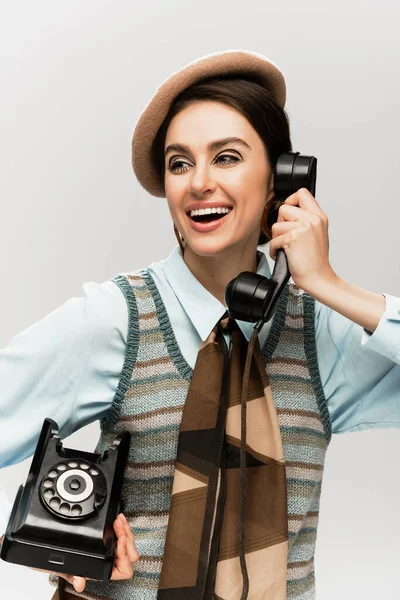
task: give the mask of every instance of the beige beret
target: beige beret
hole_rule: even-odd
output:
[[[157,174],[151,155],[151,147],[156,135],[168,112],[172,102],[180,92],[196,82],[209,77],[223,75],[236,75],[256,76],[258,82],[269,90],[278,105],[284,108],[286,99],[286,88],[284,75],[275,64],[262,55],[254,52],[239,50],[230,50],[206,55],[189,63],[166,79],[157,90],[139,117],[135,126],[132,139],[132,164],[135,175],[142,187],[152,195],[158,197],[165,197],[164,187]]]

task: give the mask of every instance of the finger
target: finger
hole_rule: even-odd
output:
[[[72,580],[72,584],[74,588],[77,592],[83,592],[83,591],[85,588],[86,582],[86,578],[77,576],[73,576]]]
[[[293,230],[293,229],[286,234],[277,237],[270,241],[270,245],[269,254],[272,259],[276,260],[277,251],[282,248],[284,250],[288,249],[289,245],[298,237],[309,232],[308,227],[298,227]]]
[[[127,528],[127,523],[127,522],[124,518],[122,514],[123,513],[120,513],[115,520],[114,525],[114,529],[118,538],[125,536],[127,539],[127,547],[129,540],[128,533],[127,529],[131,530],[130,529],[129,524]],[[126,552],[129,553],[128,548],[127,548]],[[133,535],[131,531],[129,533]]]
[[[128,530],[129,528],[129,533],[133,538],[133,533],[131,532],[130,527],[126,520],[124,519],[122,514],[119,514],[115,520],[114,523],[114,530],[116,534],[117,538],[124,536],[128,537]]]
[[[76,576],[60,573],[54,573],[59,576],[63,578],[71,584],[77,592],[83,592],[85,588],[86,582],[86,578],[78,576]]]
[[[139,557],[138,553],[134,546],[134,542],[128,539],[126,531],[126,525],[125,521],[121,515],[119,515],[114,522],[114,529],[116,533],[118,541],[123,538],[126,538],[126,543],[119,544],[117,547],[115,565],[118,571],[119,568],[125,569],[126,564],[132,565]],[[124,576],[121,578],[128,578]],[[132,531],[131,534],[133,538]],[[130,530],[129,524],[128,526]]]
[[[125,532],[127,536],[127,553],[129,558],[132,564],[138,560],[139,556],[136,546],[133,533],[130,525],[128,521],[123,513],[118,516],[123,520]]]
[[[118,538],[124,535],[125,535],[125,530],[123,521],[120,517],[119,515],[118,515],[113,524],[115,533],[117,537]]]
[[[134,540],[133,533],[130,526],[128,522],[122,513],[114,520],[114,529],[118,538],[124,535],[127,537],[127,552],[129,559],[131,563],[136,562],[139,557]]]
[[[326,216],[321,210],[321,214],[304,209],[297,206],[293,206],[285,203],[280,206],[278,213],[278,217],[277,222],[290,221],[307,221],[316,222],[321,218],[326,218]]]
[[[315,198],[308,189],[303,187],[298,190],[292,194],[285,200],[284,204],[287,205],[299,206],[300,208],[308,211],[312,213],[320,215],[324,214],[321,208]]]
[[[116,557],[112,574],[111,579],[113,580],[130,579],[133,575],[133,569],[129,558],[127,554],[127,539],[125,535],[124,535],[119,538],[118,537]]]
[[[273,238],[273,239],[281,235],[283,235],[292,229],[297,227],[301,227],[302,226],[300,222],[298,221],[280,221],[282,222],[277,222],[272,225],[271,230]]]
[[[135,563],[139,558],[139,554],[135,545],[133,539],[127,538],[127,553],[129,560],[131,564]]]

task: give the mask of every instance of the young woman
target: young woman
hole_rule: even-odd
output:
[[[303,188],[279,204],[274,197],[274,168],[280,155],[292,149],[285,105],[285,80],[279,69],[264,57],[253,52],[231,51],[204,56],[170,76],[159,88],[137,121],[132,144],[133,169],[141,185],[153,196],[166,197],[179,244],[166,259],[138,271],[122,273],[104,284],[86,284],[85,298],[70,302],[13,339],[0,357],[4,430],[0,437],[2,466],[17,462],[32,453],[44,417],[51,416],[59,423],[63,437],[94,420],[101,419],[102,433],[97,449],[101,452],[120,430],[129,429],[133,439],[122,492],[126,514],[114,523],[119,542],[112,582],[98,582],[67,576],[66,598],[199,599],[309,600],[315,597],[314,556],[324,459],[332,432],[400,425],[400,394],[397,383],[400,372],[400,298],[367,291],[339,278],[329,263],[328,218],[310,192]],[[224,509],[215,488],[212,504],[206,466],[209,449],[196,427],[187,426],[188,410],[207,423],[210,394],[222,385],[217,361],[200,373],[200,362],[215,345],[218,325],[226,314],[225,291],[229,282],[245,270],[271,277],[267,258],[257,247],[268,242],[271,259],[283,248],[292,275],[270,321],[260,330],[257,365],[263,365],[260,388],[253,373],[253,395],[247,400],[247,507],[245,545],[247,586],[239,549],[239,482],[237,401],[229,405],[225,450],[230,462]],[[51,356],[47,395],[30,385],[38,380],[39,369]],[[22,413],[31,424],[14,439],[7,438],[6,429]],[[266,474],[261,495],[250,491],[257,465]],[[21,374],[30,347],[40,348],[37,361]],[[248,342],[255,324],[237,320],[237,328]],[[222,329],[227,348],[232,351],[232,329]],[[185,466],[181,443],[190,449],[197,448]],[[68,332],[68,337],[49,335],[54,327]],[[196,530],[209,519],[213,528]],[[41,396],[41,405],[35,404],[35,393]]]

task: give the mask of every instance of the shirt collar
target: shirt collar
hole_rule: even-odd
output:
[[[164,262],[163,267],[164,273],[176,296],[198,333],[202,341],[206,340],[215,325],[223,315],[227,308],[205,288],[193,274],[184,261],[181,248],[178,244]],[[258,262],[257,273],[262,276],[271,278],[271,271],[267,258],[265,254],[257,249],[257,256]],[[255,323],[236,320],[248,342],[250,339]]]

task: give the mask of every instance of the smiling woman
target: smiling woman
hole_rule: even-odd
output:
[[[166,187],[170,178],[167,173],[186,173],[193,166],[193,157],[188,146],[182,143],[167,143],[167,138],[172,141],[173,131],[177,136],[179,124],[185,138],[191,140],[198,138],[198,131],[202,134],[201,139],[208,141],[206,150],[209,163],[213,160],[215,165],[225,169],[242,162],[244,158],[252,158],[248,169],[254,168],[255,162],[272,170],[281,154],[292,149],[288,117],[286,113],[273,98],[270,90],[256,81],[257,77],[248,80],[239,74],[232,74],[228,76],[204,79],[186,88],[174,99],[164,120],[155,137],[151,150],[153,162],[160,182],[160,187],[166,194]],[[246,139],[231,134],[236,130],[242,130],[254,140],[258,153],[254,152]],[[280,204],[272,197],[269,208],[272,223],[276,216],[276,211]],[[258,245],[265,245],[270,238],[259,230]],[[176,123],[176,116],[191,107],[192,109],[185,119],[180,115],[180,123]],[[218,130],[230,132],[221,139],[214,139]],[[197,117],[197,124],[193,119],[198,104],[202,105]],[[264,206],[269,199],[264,189]],[[172,152],[180,153],[179,157],[172,156]],[[262,210],[257,223],[261,222]],[[184,128],[189,123],[190,131]],[[218,120],[224,118],[224,124]],[[187,162],[189,155],[192,161]],[[203,200],[199,205],[205,205]],[[247,194],[251,196],[250,189]]]
[[[285,79],[276,65],[260,54],[239,50],[206,55],[175,72],[160,86],[138,119],[132,138],[132,165],[138,181],[149,194],[166,199],[179,243],[167,258],[142,269],[120,273],[103,284],[86,284],[86,298],[75,299],[16,337],[0,355],[1,413],[7,416],[0,438],[1,467],[26,458],[26,448],[33,448],[45,416],[56,419],[64,435],[101,418],[101,434],[95,452],[102,453],[123,429],[131,433],[131,442],[121,495],[125,513],[114,525],[118,541],[113,576],[111,581],[74,580],[71,573],[51,580],[60,587],[53,600],[64,594],[62,578],[66,578],[66,598],[95,599],[144,598],[151,600],[315,600],[314,558],[325,457],[332,433],[400,425],[400,298],[359,289],[337,276],[329,262],[328,218],[310,191],[302,187],[279,204],[274,195],[275,168],[280,157],[292,149],[287,115]],[[268,242],[271,259],[282,248],[292,277],[282,286],[272,317],[259,328],[227,311],[226,286],[244,271],[263,283],[274,284],[266,257],[257,247]],[[96,327],[96,344],[92,344],[94,323]]]

